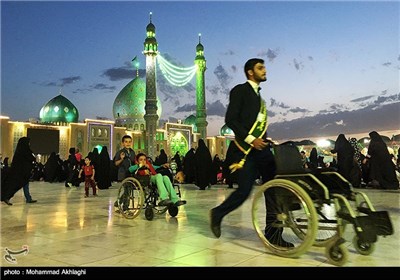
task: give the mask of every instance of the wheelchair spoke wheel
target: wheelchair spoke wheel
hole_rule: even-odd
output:
[[[133,219],[137,217],[140,213],[143,206],[144,200],[144,195],[143,190],[138,180],[134,178],[130,177],[122,181],[118,192],[118,196],[117,200],[118,206],[120,212],[125,218],[129,219]]]
[[[282,179],[274,179],[259,187],[253,198],[252,211],[253,225],[259,237],[265,245],[267,249],[280,256],[287,257],[297,257],[305,253],[313,244],[317,233],[318,221],[318,216],[312,200],[308,194],[298,185],[288,180]]]

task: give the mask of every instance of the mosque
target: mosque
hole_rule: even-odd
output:
[[[96,148],[100,150],[102,146],[107,146],[111,158],[120,147],[122,136],[131,134],[133,141],[133,149],[137,152],[144,152],[154,159],[163,148],[171,158],[177,151],[182,156],[192,147],[196,148],[199,138],[204,139],[212,155],[218,154],[223,157],[233,136],[232,131],[225,124],[220,131],[220,136],[212,137],[207,137],[207,122],[204,74],[206,70],[206,61],[204,55],[204,48],[200,41],[196,47],[195,65],[194,69],[196,77],[196,115],[191,115],[184,120],[173,123],[167,122],[160,127],[159,120],[162,110],[162,104],[157,96],[156,85],[156,58],[159,54],[157,41],[155,37],[155,27],[151,20],[150,12],[150,21],[146,28],[146,36],[143,53],[146,58],[146,80],[140,78],[136,68],[136,75],[119,93],[114,100],[113,109],[114,120],[94,119],[85,119],[84,122],[79,122],[79,111],[73,103],[61,94],[48,101],[40,110],[39,119],[32,119],[28,122],[12,121],[8,116],[0,116],[1,128],[1,142],[0,151],[3,158],[12,156],[19,138],[26,136],[31,137],[31,149],[37,156],[37,161],[42,162],[46,161],[51,152],[59,153],[62,159],[67,159],[69,147],[76,147],[84,155]]]

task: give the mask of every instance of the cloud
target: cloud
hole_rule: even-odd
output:
[[[221,64],[219,64],[214,70],[213,72],[220,84],[223,88],[228,86],[228,85],[232,79],[232,78]]]
[[[69,77],[61,78],[60,77],[59,82],[45,82],[39,83],[40,85],[45,86],[49,86],[54,87],[52,86],[62,87],[67,85],[72,84],[76,82],[81,80],[81,76],[71,76]]]
[[[277,107],[285,109],[289,109],[291,107],[281,102],[277,102],[274,98],[270,98],[270,103],[269,107]]]
[[[182,112],[196,112],[196,105],[194,104],[186,104],[182,106],[176,108],[175,112],[177,113]]]
[[[274,122],[269,125],[268,132],[269,136],[276,140],[285,139],[296,139],[308,137],[318,137],[336,136],[341,133],[348,134],[352,134],[363,133],[374,130],[379,131],[398,130],[398,120],[400,117],[400,101],[379,106],[373,105],[361,109],[350,111],[344,111],[328,114],[318,114],[314,116],[300,118],[290,121],[278,122]]]
[[[378,96],[376,100],[375,99],[374,104],[380,104],[390,102],[396,101],[400,101],[400,93],[398,94],[397,94],[385,97],[386,96]]]
[[[235,52],[233,50],[229,50],[223,53],[220,54],[223,55],[231,56],[235,55]]]
[[[84,94],[94,92],[98,93],[100,91],[107,91],[113,93],[117,90],[116,86],[109,86],[103,83],[97,83],[99,84],[92,85],[87,88],[75,89],[77,90],[72,91],[72,93],[80,94]]]
[[[310,112],[308,109],[296,107],[297,108],[292,108],[288,110],[289,112],[294,113],[306,113]]]
[[[299,62],[295,59],[293,59],[293,63],[296,70],[300,70],[304,68],[304,66],[302,62]]]
[[[383,63],[382,65],[388,67],[392,65],[392,63],[390,62],[385,62],[387,63]]]
[[[269,62],[273,62],[278,55],[279,50],[271,50],[269,47],[267,51],[264,50],[258,53],[257,54],[258,57],[267,57]]]
[[[351,102],[360,102],[365,101],[374,97],[374,95],[369,95],[367,96],[362,97],[355,99],[349,101]]]
[[[61,86],[63,86],[77,82],[77,81],[81,80],[81,77],[79,76],[73,76],[71,77],[62,78],[60,79],[61,83]]]
[[[104,70],[101,76],[103,77],[107,77],[110,81],[118,81],[128,79],[134,79],[136,76],[136,69],[133,69],[133,67],[130,62],[125,62],[124,66],[116,67],[111,68]],[[145,69],[139,69],[138,73],[141,78],[145,77],[146,72]]]
[[[224,117],[227,108],[222,104],[220,100],[218,100],[212,103],[207,103],[207,116],[211,116],[214,115]]]

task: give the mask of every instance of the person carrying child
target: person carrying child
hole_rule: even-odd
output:
[[[89,187],[91,187],[93,191],[93,196],[97,196],[96,191],[96,183],[94,179],[95,177],[95,171],[94,167],[91,163],[91,159],[87,156],[86,158],[85,156],[85,165],[80,169],[78,178],[79,177],[80,179],[83,171],[85,175],[85,181],[84,179],[85,185],[85,198],[89,196]]]
[[[156,173],[155,169],[159,168],[160,166],[153,165],[147,160],[147,156],[143,153],[139,153],[136,157],[136,164],[129,167],[129,171],[134,174],[138,177],[143,176],[150,176],[150,183],[156,184],[159,193],[160,201],[158,206],[167,206],[172,204],[178,207],[187,203],[185,200],[180,200],[168,176]]]

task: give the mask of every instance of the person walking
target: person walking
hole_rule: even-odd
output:
[[[36,160],[35,156],[34,156],[30,147],[30,138],[26,137],[21,137],[18,141],[12,160],[11,166],[8,173],[6,178],[4,178],[4,183],[1,187],[1,200],[8,205],[12,205],[10,200],[18,190],[25,187],[24,193],[26,197],[26,202],[29,203],[37,202],[31,199],[29,192],[29,182],[31,174],[33,168],[33,164]]]
[[[227,153],[233,158],[235,163],[230,166],[231,172],[238,172],[238,188],[233,191],[227,199],[218,206],[210,210],[210,225],[212,233],[218,238],[221,236],[221,224],[223,219],[227,214],[236,209],[247,199],[250,194],[256,178],[257,179],[260,174],[264,183],[274,178],[276,171],[276,166],[274,158],[268,142],[266,133],[267,129],[267,114],[265,101],[261,97],[259,92],[260,88],[259,84],[267,80],[266,76],[267,72],[264,64],[264,60],[259,58],[252,58],[247,61],[244,66],[244,71],[248,82],[238,85],[233,88],[230,93],[229,102],[225,118],[225,122],[230,129],[232,129],[235,135],[235,140],[230,143]],[[266,219],[265,237],[272,243],[284,247],[293,247],[293,244],[285,241],[282,237],[282,228],[272,227],[271,225],[276,218],[276,211],[270,206],[274,204],[275,199],[273,192],[266,190],[265,195],[267,212]]]

